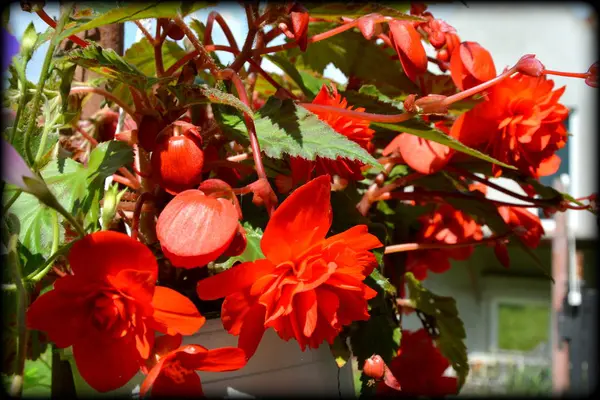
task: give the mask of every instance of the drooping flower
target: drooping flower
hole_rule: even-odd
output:
[[[418,76],[424,74],[427,70],[427,56],[423,45],[421,41],[421,36],[411,22],[402,20],[393,20],[388,23],[390,31],[390,38],[393,42],[403,68],[406,75],[411,81],[415,82]]]
[[[534,77],[517,74],[503,80],[489,90],[487,97],[457,119],[451,129],[451,135],[466,145],[477,149],[501,161],[516,167],[524,174],[536,178],[553,174],[559,169],[560,159],[555,152],[566,145],[567,133],[564,122],[568,115],[568,109],[558,102],[564,92],[565,87],[553,91],[554,82],[544,76]],[[502,175],[502,168],[495,164],[492,166],[495,177]]]
[[[457,87],[462,91],[478,85],[495,77],[496,71],[494,63],[490,53],[476,42],[468,42],[463,42],[457,47],[456,47],[450,57],[450,69],[452,79]]]
[[[444,203],[437,208],[433,213],[420,218],[422,226],[417,235],[416,242],[423,243],[456,244],[467,241],[482,239],[483,235],[480,225],[468,215],[448,204]],[[474,250],[474,246],[456,247],[458,248],[418,250],[409,252],[407,256],[406,269],[414,274],[416,279],[423,280],[427,277],[428,270],[437,273],[441,273],[450,269],[450,258],[457,260],[467,260]]]
[[[225,182],[213,179],[203,182],[205,190],[201,185],[200,190],[192,189],[181,192],[167,204],[159,216],[156,227],[156,232],[164,254],[174,266],[188,268],[204,266],[217,258],[226,251],[236,235],[238,229],[240,214],[236,199],[229,186]],[[217,181],[225,189],[216,191],[209,187],[212,181]]]
[[[448,377],[443,374],[450,364],[435,345],[425,329],[421,329],[413,332],[405,330],[402,331],[401,345],[397,355],[389,364],[389,368],[398,381],[402,389],[397,391],[387,386],[384,382],[380,382],[377,387],[377,394],[383,395],[440,397],[458,394],[458,385],[456,377]]]
[[[181,335],[170,336],[165,335],[156,338],[155,345],[154,359],[150,359],[150,368],[142,368],[147,375],[140,388],[140,396],[161,397],[193,396],[198,397],[203,396],[202,384],[199,376],[195,371],[223,372],[237,370],[245,366],[247,361],[243,350],[232,347],[227,347],[210,350],[195,344],[181,346],[182,340]]]
[[[206,321],[188,298],[169,288],[156,286],[158,267],[155,257],[147,247],[124,234],[111,231],[101,231],[86,236],[74,244],[69,253],[69,262],[74,275],[68,275],[57,280],[54,285],[54,289],[42,295],[33,302],[27,312],[27,327],[45,332],[58,348],[73,347],[73,356],[81,376],[91,387],[101,393],[119,388],[129,381],[139,370],[141,363],[149,357],[154,341],[155,331],[172,335],[176,334],[193,335]]]
[[[544,230],[539,217],[533,214],[526,209],[521,207],[499,206],[498,211],[504,220],[520,237],[524,244],[533,249],[537,248],[544,233]]]
[[[364,165],[362,162],[339,157],[335,160],[318,157],[313,161],[297,157],[290,157],[291,177],[278,176],[276,183],[279,191],[285,193],[295,186],[306,182],[313,177],[327,174],[331,176],[337,175],[346,180],[361,180],[363,177],[361,169]],[[321,120],[326,123],[339,133],[358,144],[367,151],[372,151],[374,146],[371,142],[374,132],[369,126],[369,121],[346,117],[324,111],[312,111]],[[351,110],[354,106],[348,106],[347,100],[340,95],[335,87],[330,92],[326,85],[323,85],[319,93],[311,103],[330,106]],[[365,108],[359,107],[353,111],[364,112]]]
[[[295,337],[303,351],[307,347],[316,348],[325,340],[332,343],[343,327],[354,321],[369,319],[367,300],[376,296],[376,292],[363,282],[376,265],[376,258],[369,250],[383,246],[378,239],[369,233],[365,225],[360,225],[325,239],[332,222],[332,211],[330,201],[330,176],[321,176],[298,188],[286,199],[272,215],[261,240],[261,249],[266,258],[240,264],[214,276],[199,281],[197,287],[198,296],[205,301],[225,297],[221,314],[224,327],[233,335],[239,335],[238,346],[245,350],[248,358],[254,354],[265,330],[271,326],[284,341]]]

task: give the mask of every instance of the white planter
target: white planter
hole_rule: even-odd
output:
[[[340,392],[343,398],[355,397],[351,361],[339,370],[339,393],[338,389],[338,369],[327,343],[323,343],[318,349],[302,352],[297,342],[293,340],[286,342],[280,339],[272,329],[268,328],[255,354],[245,367],[237,371],[225,372],[199,372],[206,397],[233,398],[276,396],[322,396],[332,398],[338,397]],[[184,344],[198,344],[210,349],[232,346],[237,346],[237,337],[228,334],[222,326],[220,319],[213,319],[207,321],[196,335],[184,337]],[[144,375],[140,372],[125,386],[117,390],[103,394],[103,396],[121,396],[137,392]],[[78,395],[100,396],[83,382],[80,377],[76,377],[75,382]]]

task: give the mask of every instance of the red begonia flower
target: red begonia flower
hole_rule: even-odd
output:
[[[168,203],[159,216],[156,228],[156,232],[164,254],[174,266],[188,268],[203,266],[216,259],[225,252],[234,238],[238,229],[238,223],[239,213],[234,202],[230,199],[211,195],[200,190],[191,189],[180,193]]]
[[[524,243],[529,247],[534,249],[538,246],[544,231],[539,217],[533,214],[526,209],[521,207],[498,206],[498,211],[504,220],[510,227],[514,229]]]
[[[405,73],[410,80],[415,82],[418,76],[424,74],[427,70],[427,66],[428,62],[426,53],[423,45],[421,41],[421,36],[410,21],[405,21],[393,20],[388,23],[390,31],[390,35]]]
[[[483,82],[490,80],[496,76],[496,71],[494,63],[490,53],[476,42],[463,42],[457,47],[456,47],[451,55],[450,65],[451,77],[457,87],[462,91],[478,85]]]
[[[335,160],[318,157],[314,161],[296,157],[290,157],[291,178],[280,175],[275,181],[279,192],[286,193],[292,188],[309,180],[314,176],[319,176],[327,174],[331,176],[337,175],[344,179],[357,181],[363,178],[362,171],[363,163],[359,161],[346,159],[339,157]],[[313,111],[319,119],[326,123],[339,133],[358,144],[367,151],[372,151],[374,146],[371,142],[374,132],[369,126],[370,121],[347,117],[323,111]],[[325,84],[323,85],[319,93],[311,103],[330,106],[351,110],[354,106],[348,106],[346,98],[341,97],[334,85],[332,93]],[[364,112],[364,108],[358,107],[353,111]]]
[[[554,153],[566,145],[567,133],[564,122],[568,115],[568,109],[558,102],[565,88],[552,91],[555,83],[544,76],[534,77],[518,74],[505,79],[490,89],[486,98],[458,118],[452,126],[451,135],[466,145],[490,155],[496,159],[516,167],[525,174],[534,178],[550,175],[556,172],[560,164],[560,158]],[[492,167],[495,177],[502,175],[502,168],[495,164]]]
[[[233,335],[239,335],[238,346],[245,350],[248,358],[254,354],[265,330],[272,326],[284,341],[295,337],[303,351],[307,347],[316,348],[325,340],[331,344],[343,327],[354,321],[369,319],[367,300],[376,296],[376,292],[362,282],[376,266],[376,258],[369,250],[383,246],[379,240],[369,233],[365,225],[360,225],[325,239],[332,222],[332,211],[330,201],[331,177],[324,175],[313,180],[295,190],[272,215],[261,240],[261,248],[266,258],[251,262],[242,263],[214,276],[199,281],[197,287],[198,296],[205,301],[225,297],[221,314],[224,327]]]
[[[483,234],[481,227],[474,219],[461,211],[454,208],[448,204],[442,204],[431,215],[427,215],[420,218],[422,226],[417,235],[417,242],[424,243],[456,244],[467,241],[483,239]],[[469,258],[474,250],[473,246],[445,249],[433,249],[412,251],[407,254],[406,269],[414,274],[416,279],[423,280],[427,277],[428,270],[438,274],[450,269],[450,258],[457,260],[465,260]]]
[[[447,377],[442,375],[450,364],[435,345],[425,329],[421,329],[414,332],[403,330],[400,348],[397,355],[389,364],[389,368],[398,381],[401,387],[401,391],[397,391],[387,386],[384,382],[380,382],[377,387],[377,393],[383,395],[387,394],[397,396],[413,396],[440,397],[458,394],[458,383],[456,377]]]
[[[104,392],[119,388],[129,381],[138,371],[142,362],[149,357],[154,341],[155,330],[165,333],[192,335],[203,325],[205,320],[188,298],[169,288],[155,286],[158,270],[156,259],[147,247],[124,234],[110,231],[103,231],[88,235],[74,244],[69,253],[69,262],[74,275],[68,275],[57,280],[54,285],[54,289],[40,296],[27,310],[27,327],[46,332],[49,338],[60,348],[73,347],[73,356],[80,374],[89,385],[97,391]]]
[[[156,338],[155,355],[158,360],[149,371],[140,388],[140,396],[144,397],[148,394],[152,397],[203,396],[203,392],[200,378],[196,371],[220,372],[238,370],[246,365],[246,359],[244,351],[238,348],[228,347],[209,350],[199,345],[187,345],[181,346],[181,336],[162,336]]]

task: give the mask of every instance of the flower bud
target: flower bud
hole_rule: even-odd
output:
[[[598,61],[591,66],[587,72],[588,77],[585,79],[585,83],[589,86],[594,88],[598,88]]]
[[[118,205],[122,197],[128,189],[125,189],[120,192],[118,190],[118,185],[114,182],[109,188],[109,189],[105,191],[101,213],[102,226],[103,230],[107,230],[109,227],[112,220],[116,214]]]
[[[534,77],[538,77],[542,75],[544,71],[545,67],[539,60],[535,58],[535,55],[531,54],[524,55],[517,63],[516,66],[517,71],[525,75]]]
[[[383,379],[385,372],[385,364],[381,356],[377,355],[373,355],[365,361],[363,368],[363,373],[368,376],[376,380],[380,380]]]

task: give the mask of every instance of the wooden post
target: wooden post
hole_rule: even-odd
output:
[[[569,253],[568,249],[567,226],[567,214],[563,212],[557,212],[554,219],[556,224],[555,228],[554,237],[552,241],[552,276],[555,282],[552,286],[552,372],[553,394],[559,396],[564,395],[569,387],[569,351],[568,342],[561,339],[559,329],[561,314],[567,291],[568,279],[568,259]],[[563,192],[564,190],[562,183],[557,179],[553,185],[558,191]]]

